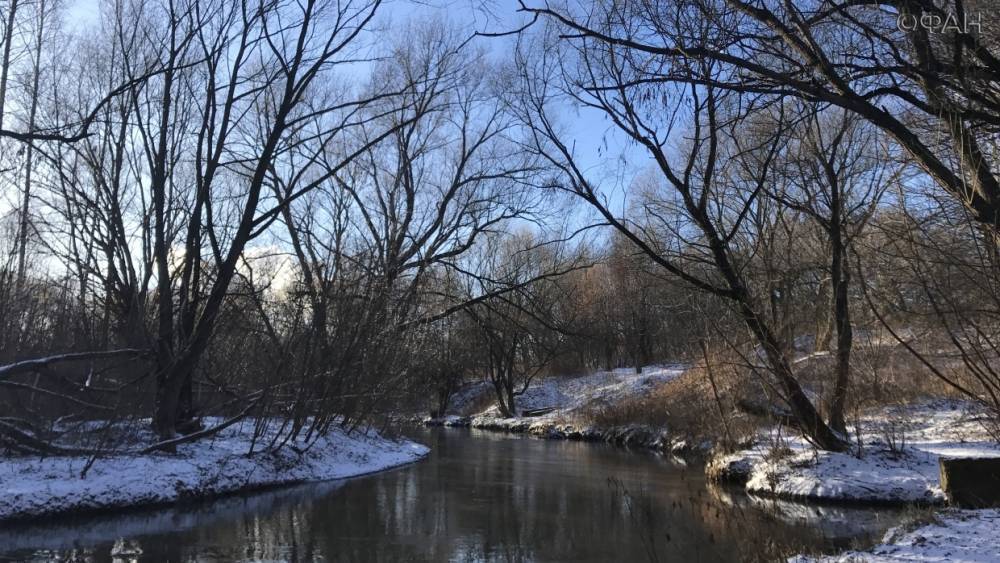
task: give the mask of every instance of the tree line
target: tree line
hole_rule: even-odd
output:
[[[981,10],[977,3],[916,1],[843,3],[716,0],[596,2],[577,6],[520,4],[524,26],[478,31],[427,21],[384,24],[382,2],[182,0],[155,2],[107,1],[86,35],[72,33],[59,0],[10,0],[3,5],[3,70],[0,76],[0,175],[4,184],[0,311],[0,382],[7,414],[0,419],[0,440],[13,451],[58,452],[76,424],[119,419],[154,428],[153,449],[168,449],[246,417],[280,428],[284,441],[317,435],[334,425],[354,428],[418,402],[443,415],[455,390],[471,378],[489,380],[502,415],[518,415],[517,399],[538,377],[675,360],[699,361],[705,341],[738,355],[742,375],[765,386],[808,438],[823,449],[845,450],[858,343],[880,330],[921,363],[923,375],[1000,414],[1000,378],[997,362],[997,222],[1000,194],[995,163],[999,21],[983,10],[980,27],[948,31],[898,26],[899,17]],[[606,119],[608,135],[636,155],[620,200],[589,158],[577,151],[571,123],[578,108]],[[820,397],[797,373],[794,359],[805,336],[836,359]],[[88,452],[113,447],[92,437]],[[207,414],[224,422],[205,429]]]

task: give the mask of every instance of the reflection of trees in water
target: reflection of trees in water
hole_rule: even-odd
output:
[[[74,549],[99,557],[110,556],[121,538],[134,538],[139,547],[145,551],[143,538],[170,533],[180,533],[220,524],[238,521],[247,514],[257,514],[259,518],[271,518],[279,508],[329,494],[343,486],[346,481],[341,480],[268,490],[246,495],[232,496],[180,505],[169,508],[151,508],[125,511],[117,514],[107,513],[61,517],[18,524],[8,524],[0,529],[0,545],[9,552],[38,550],[70,553]]]
[[[888,507],[868,508],[796,502],[747,494],[731,485],[707,483],[706,490],[716,500],[722,511],[722,517],[714,519],[723,525],[723,532],[734,533],[755,551],[776,556],[785,556],[804,552],[835,551],[862,546],[866,547],[875,544],[885,530],[900,523],[909,517],[910,513],[905,509]],[[769,539],[776,535],[774,529],[781,530],[781,536],[794,539],[781,544],[767,545]],[[706,522],[711,521],[706,513]]]
[[[609,479],[609,488],[612,498],[621,506],[621,510],[642,546],[647,561],[668,561],[672,560],[703,561],[772,560],[775,554],[772,550],[764,551],[755,546],[748,546],[743,535],[752,532],[740,525],[744,516],[730,512],[705,490],[705,483],[700,477],[684,480],[684,488],[666,495],[646,487],[630,488],[618,480]],[[768,538],[774,530],[764,530]]]
[[[344,483],[318,484],[217,501],[176,510],[150,511],[100,519],[88,518],[62,528],[36,527],[17,547],[43,546],[87,548],[96,562],[107,561],[116,538],[133,539],[143,550],[142,561],[174,561],[255,559],[265,560],[400,561],[692,561],[767,560],[810,546],[828,545],[827,530],[834,539],[857,534],[846,526],[872,516],[871,510],[853,514],[847,509],[821,509],[788,503],[768,503],[705,484],[700,466],[684,467],[647,452],[628,452],[599,444],[492,435],[498,439],[482,439],[464,431],[448,430],[421,435],[434,452],[427,461],[402,469]],[[9,545],[7,529],[0,532],[0,545]]]
[[[767,561],[782,560],[794,554],[841,550],[848,547],[868,546],[876,541],[885,529],[901,522],[908,513],[901,509],[882,509],[823,506],[751,496],[726,486],[691,479],[685,494],[664,496],[644,486],[630,489],[618,479],[609,479],[609,489],[618,509],[633,527],[648,561],[672,560],[680,555],[691,560],[714,560]]]

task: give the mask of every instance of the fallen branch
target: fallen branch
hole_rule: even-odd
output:
[[[156,443],[140,451],[141,454],[147,454],[159,451],[172,450],[178,445],[198,440],[215,434],[223,430],[247,417],[252,409],[256,406],[260,399],[258,397],[245,407],[241,412],[234,416],[213,427],[186,435]]]
[[[16,426],[30,430],[32,432],[37,434],[38,430],[36,426],[30,421],[22,418],[17,417],[3,416],[5,417],[0,417],[0,421]]]
[[[29,451],[51,455],[93,455],[97,453],[95,450],[57,446],[23,431],[3,420],[0,420],[0,437],[10,441],[21,449]]]
[[[140,349],[117,349],[119,350],[98,351],[71,353],[22,361],[0,367],[0,381],[17,374],[38,372],[43,370],[52,364],[73,361],[103,359],[125,357],[142,357],[150,354],[150,350]]]
[[[86,401],[64,394],[24,383],[9,381],[4,381],[0,380],[0,386],[14,388],[46,395],[71,402],[83,407],[96,410],[109,411],[115,410],[110,407]]]

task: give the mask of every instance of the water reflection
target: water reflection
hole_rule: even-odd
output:
[[[647,561],[651,560],[722,561],[768,558],[799,548],[830,549],[867,536],[878,535],[898,520],[899,512],[866,510],[835,514],[831,519],[799,517],[813,512],[793,504],[782,511],[757,507],[746,497],[707,487],[698,467],[688,469],[651,454],[577,442],[549,441],[451,429],[420,432],[415,438],[433,446],[428,460],[399,470],[344,482],[315,484],[167,510],[135,512],[119,516],[60,521],[57,525],[19,526],[0,530],[0,557],[21,560],[200,562],[229,561]]]

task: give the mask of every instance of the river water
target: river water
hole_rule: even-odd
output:
[[[706,484],[700,467],[691,467],[648,452],[629,451],[602,444],[551,440],[459,429],[432,429],[412,431],[411,436],[433,448],[425,461],[391,471],[346,481],[312,484],[220,499],[176,508],[130,511],[122,514],[70,518],[0,528],[0,561],[148,561],[152,562],[277,561],[713,561],[767,560],[801,550],[836,550],[872,541],[904,517],[898,510],[830,508],[765,501]]]

